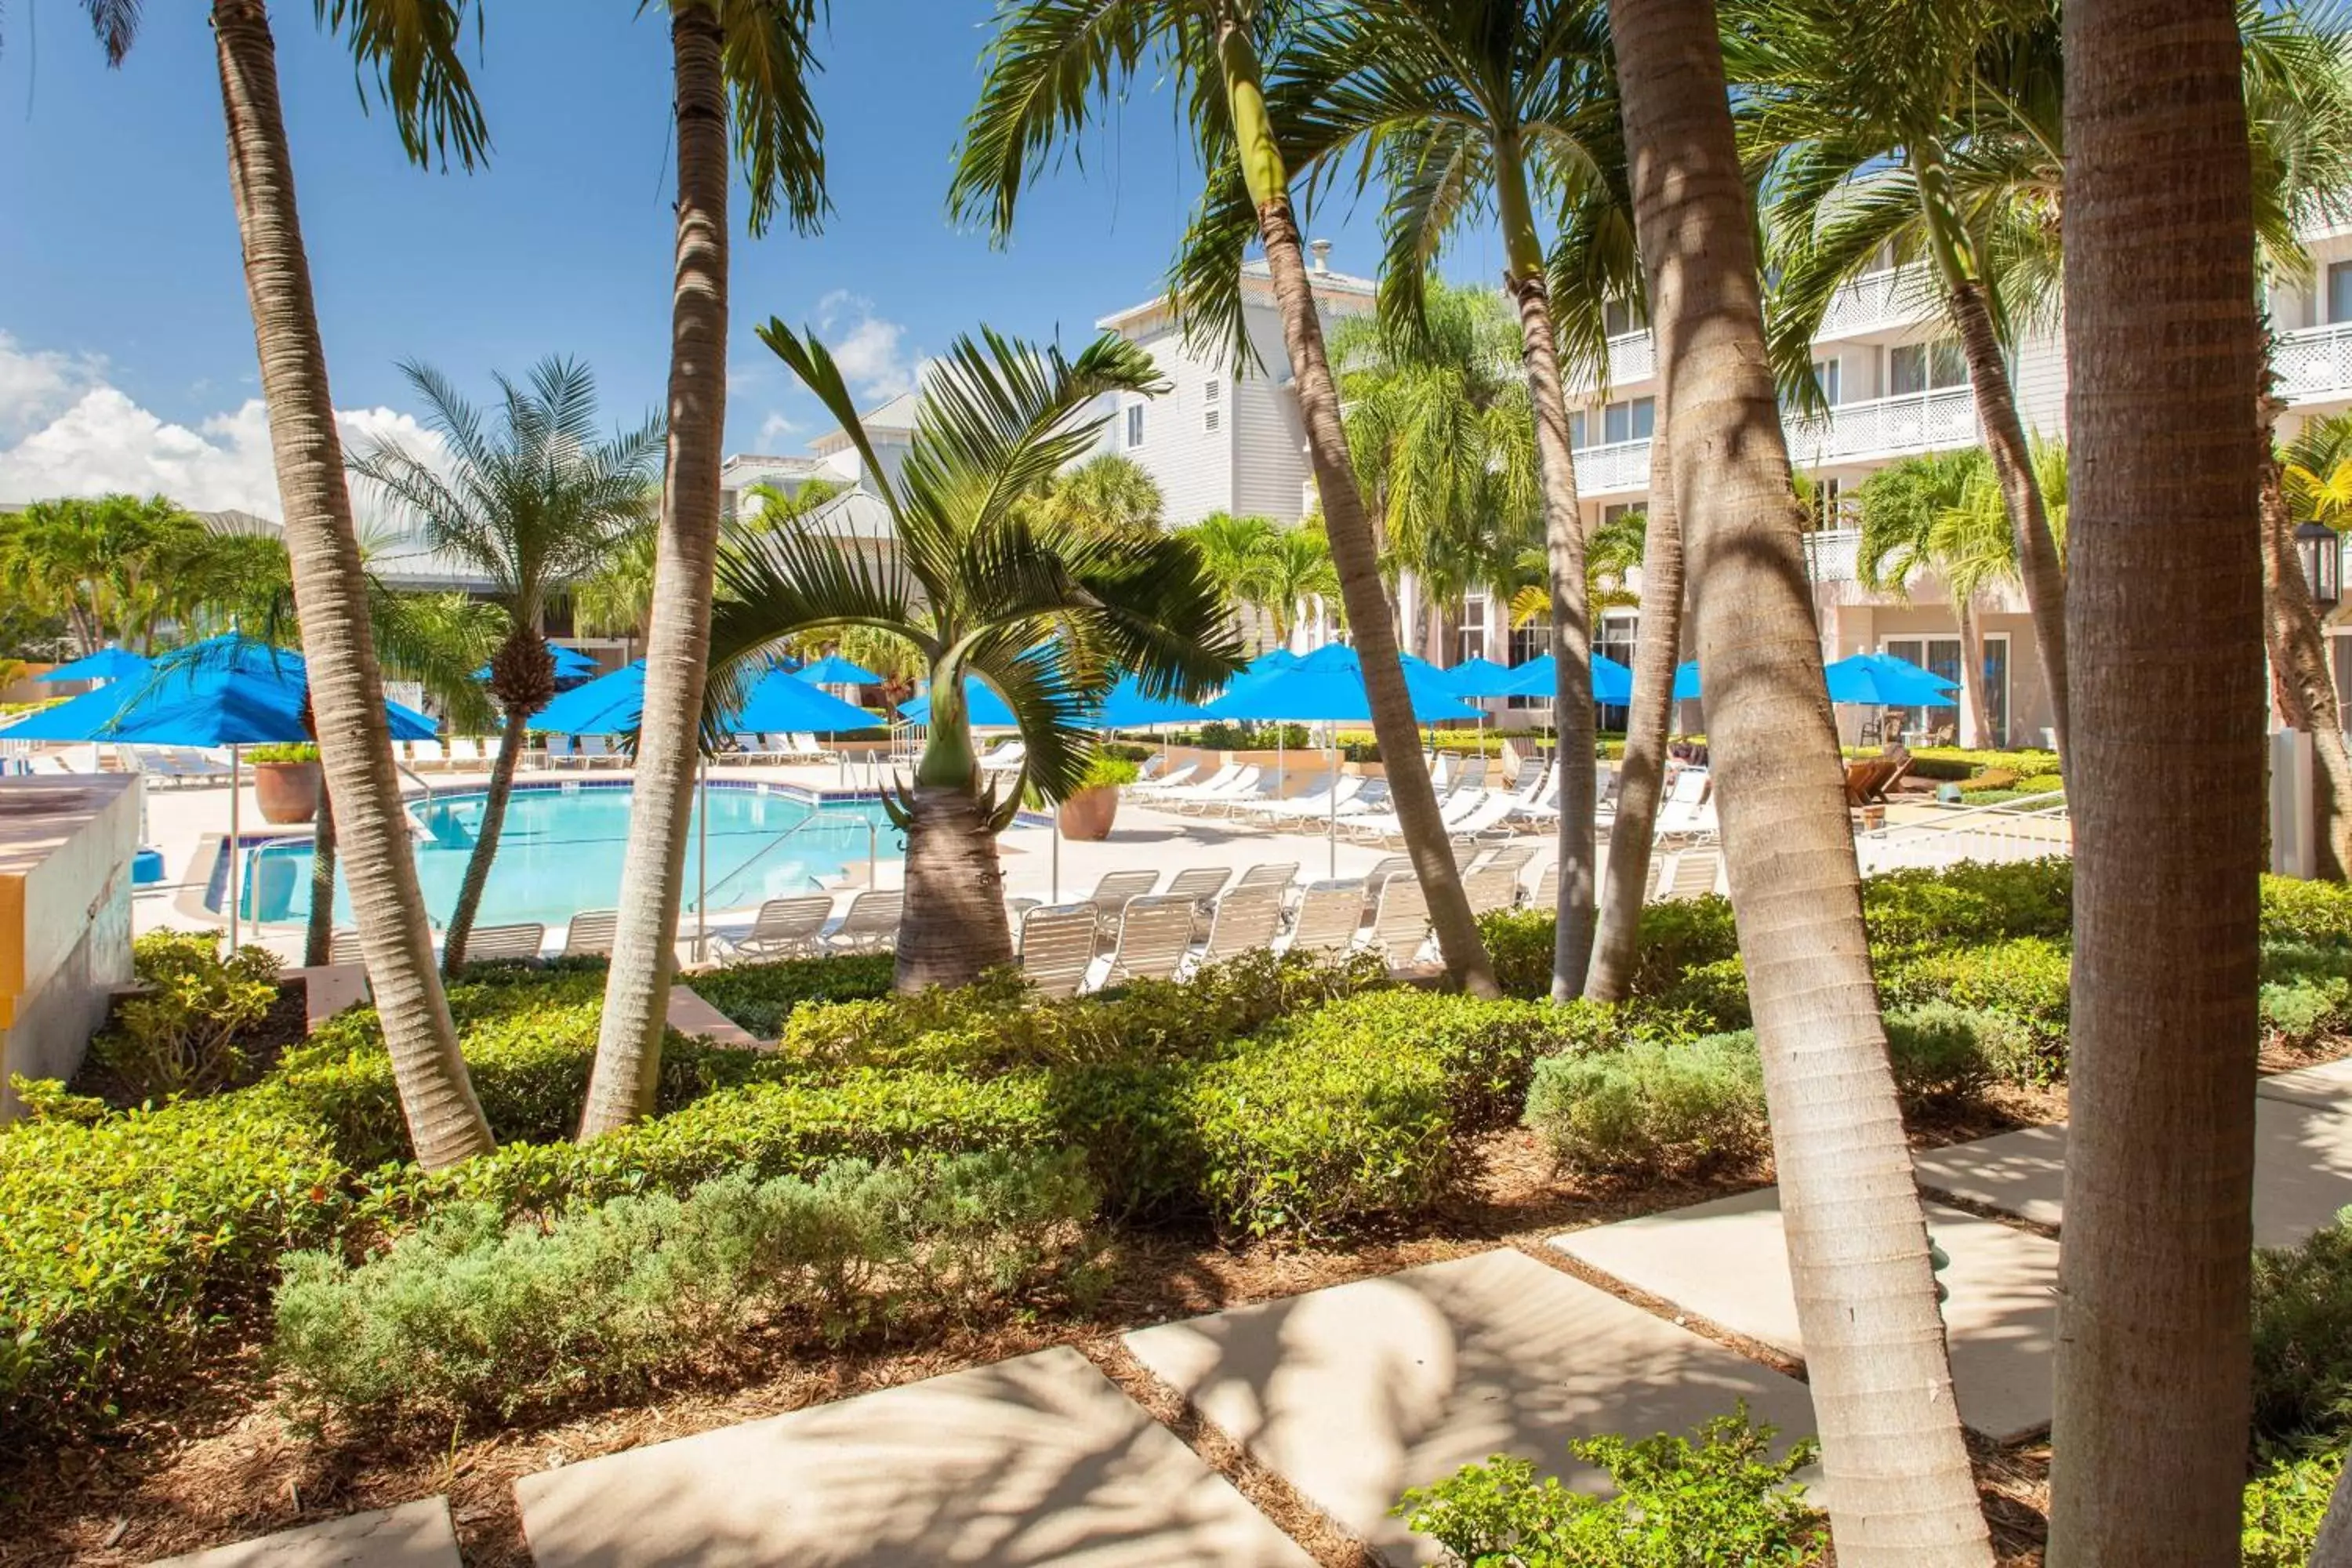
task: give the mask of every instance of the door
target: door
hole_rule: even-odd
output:
[[[1961,643],[1957,637],[1928,637],[1887,639],[1882,649],[1890,656],[1918,666],[1958,685],[1962,670]],[[1910,708],[1892,710],[1901,715],[1901,728],[1906,731],[1931,731],[1949,728],[1957,734],[1958,711],[1956,704],[1933,708]],[[1988,732],[1995,732],[1988,723]]]

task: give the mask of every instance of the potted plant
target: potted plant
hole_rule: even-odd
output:
[[[1140,769],[1135,761],[1098,752],[1079,788],[1061,803],[1057,814],[1062,837],[1074,841],[1091,842],[1107,839],[1115,819],[1119,788],[1135,781]]]
[[[255,746],[245,752],[245,759],[252,767],[259,809],[265,822],[275,825],[304,824],[315,820],[319,807],[321,773],[317,745],[307,742]]]

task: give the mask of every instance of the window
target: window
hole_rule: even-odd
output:
[[[1548,614],[1526,625],[1510,627],[1507,634],[1508,658],[1501,661],[1514,666],[1550,652],[1550,626]],[[1512,696],[1505,700],[1507,708],[1513,710],[1525,710],[1549,706],[1549,698],[1538,696]]]
[[[1827,405],[1834,406],[1841,402],[1841,360],[1835,357],[1813,361],[1812,368],[1816,382]]]
[[[1633,302],[1624,300],[1611,300],[1603,302],[1604,334],[1612,338],[1630,334],[1646,330],[1649,324],[1645,314]]]
[[[1638,631],[1638,612],[1632,609],[1614,609],[1602,612],[1595,629],[1593,646],[1594,651],[1630,667],[1633,661]],[[1613,704],[1602,704],[1596,709],[1596,716],[1600,727],[1605,730],[1622,730],[1626,724],[1626,709]]]
[[[1569,415],[1571,448],[1579,450],[1588,447],[1586,414],[1582,409],[1571,411]]]
[[[1144,443],[1144,405],[1140,404],[1130,405],[1126,411],[1125,446],[1130,448],[1139,447]]]
[[[1601,522],[1604,527],[1612,526],[1633,515],[1644,512],[1646,509],[1644,503],[1614,503],[1602,507]]]
[[[1212,405],[1202,409],[1202,426],[1203,433],[1213,434],[1220,430],[1222,410],[1217,406]]]
[[[2326,316],[2328,322],[2352,321],[2352,262],[2333,262],[2327,266],[2326,281],[2327,295]]]
[[[1810,512],[1808,526],[1816,529],[1833,529],[1846,525],[1843,482],[1840,477],[1811,477],[1807,487],[1801,488],[1801,493],[1807,497]]]
[[[1651,438],[1654,424],[1654,398],[1645,396],[1608,404],[1603,410],[1603,442],[1610,445]]]
[[[1968,377],[1964,356],[1957,341],[1944,340],[1930,343],[1902,345],[1888,350],[1889,395],[1893,395],[1917,394],[1966,384]]]
[[[1484,595],[1471,595],[1462,602],[1456,662],[1485,657],[1486,643],[1486,627],[1489,602]]]

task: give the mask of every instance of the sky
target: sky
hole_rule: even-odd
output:
[[[470,63],[494,141],[488,167],[470,174],[415,169],[383,111],[364,112],[348,57],[298,0],[281,0],[276,11],[281,88],[335,402],[349,438],[424,439],[401,361],[422,360],[483,401],[495,371],[519,376],[544,355],[572,355],[595,370],[608,422],[635,424],[663,398],[673,237],[667,29],[628,0],[498,0]],[[108,70],[75,0],[13,0],[0,15],[0,501],[124,489],[278,515],[232,211],[207,8],[187,0],[152,6],[122,68]],[[1197,174],[1166,89],[1146,79],[1085,143],[1083,168],[1066,162],[1026,195],[1009,247],[952,226],[943,205],[952,150],[977,89],[991,0],[833,0],[818,89],[833,206],[820,236],[747,235],[736,203],[727,449],[794,454],[830,424],[752,332],[772,315],[818,331],[867,405],[908,388],[923,359],[983,321],[1017,334],[1083,343],[1099,317],[1155,294],[1196,192]],[[1309,231],[1335,240],[1334,267],[1370,274],[1378,253],[1370,206],[1327,203]],[[1446,269],[1489,276],[1497,261],[1474,239]]]

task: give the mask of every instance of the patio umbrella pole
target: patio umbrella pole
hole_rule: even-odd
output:
[[[1327,795],[1328,815],[1327,836],[1329,861],[1328,876],[1336,879],[1336,812],[1338,794],[1336,785],[1339,775],[1339,755],[1336,744],[1336,728],[1330,733],[1333,743],[1330,754],[1332,762],[1331,776],[1333,787]]]
[[[695,962],[698,963],[704,960],[707,929],[708,758],[698,759],[698,774],[697,807],[698,896],[696,903],[697,921],[694,952]]]
[[[229,748],[232,763],[232,785],[228,857],[228,910],[230,917],[228,928],[229,948],[234,951],[239,942],[242,906],[238,858],[241,816],[241,781],[240,776],[241,747],[232,744]]]

